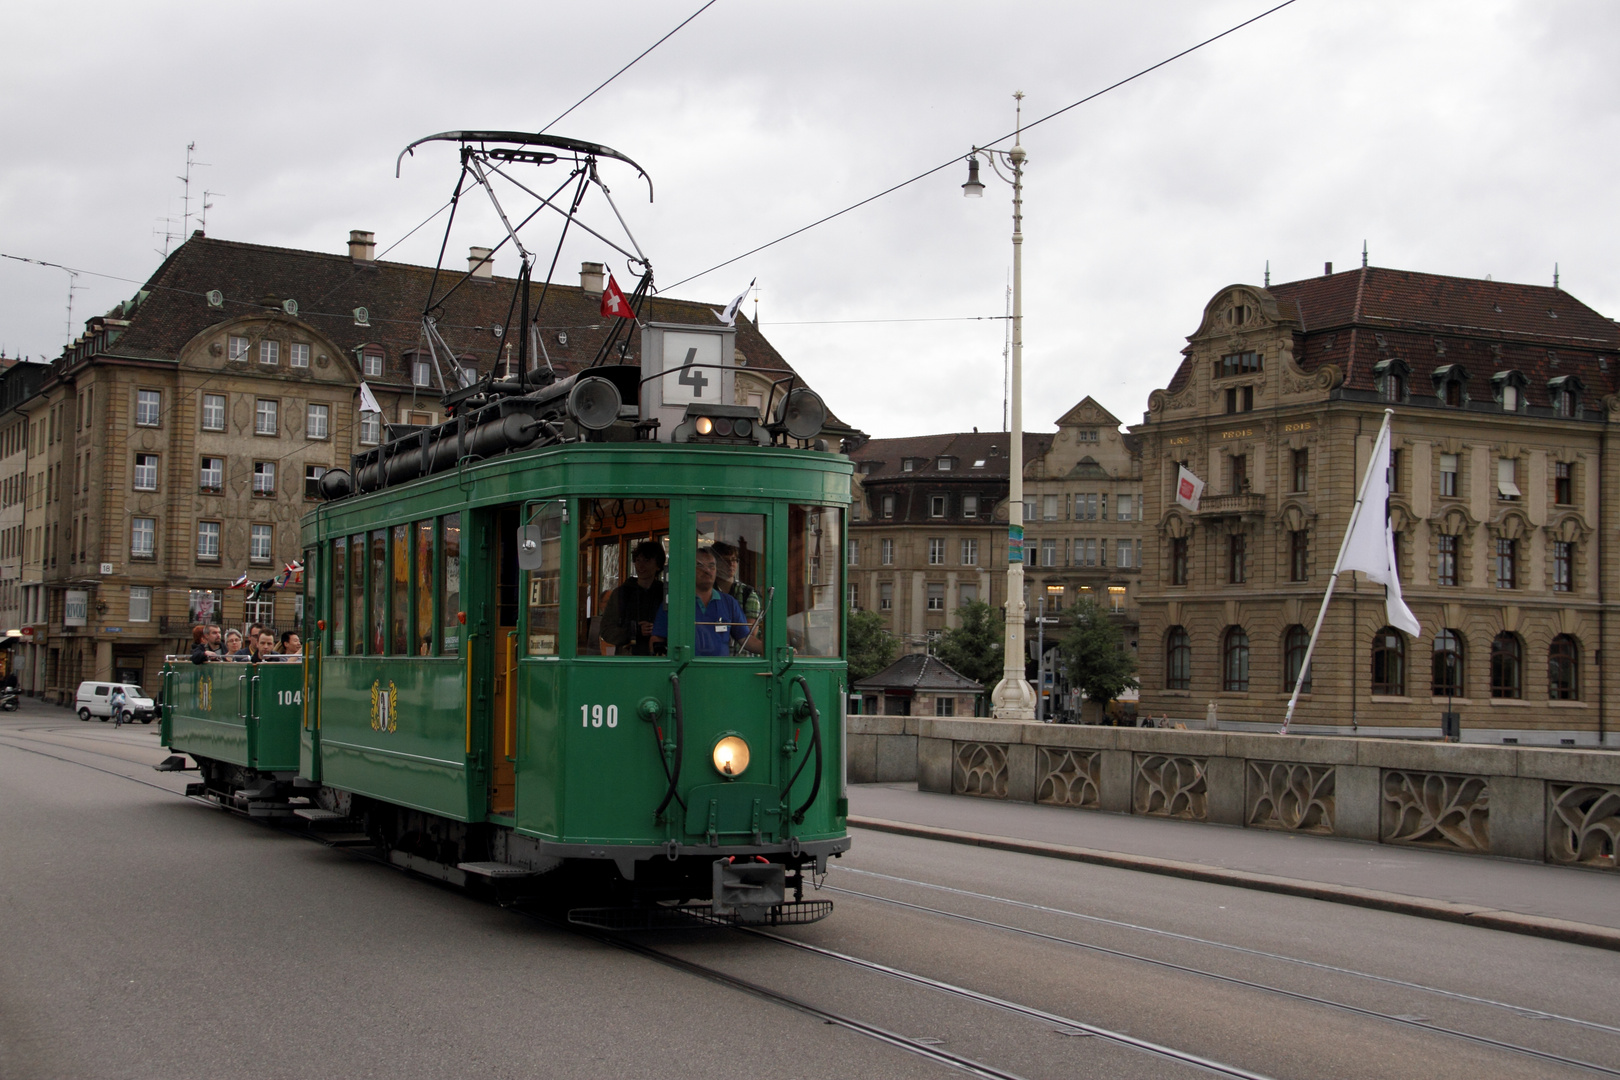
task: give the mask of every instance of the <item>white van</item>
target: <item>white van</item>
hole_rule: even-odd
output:
[[[76,696],[76,709],[80,721],[89,721],[93,715],[99,717],[104,721],[112,716],[111,695],[115,688],[122,689],[125,699],[123,709],[125,722],[139,721],[149,725],[156,715],[156,704],[137,684],[86,681],[80,684]]]

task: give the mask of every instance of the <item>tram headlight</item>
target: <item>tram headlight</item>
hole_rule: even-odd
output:
[[[746,770],[750,759],[750,753],[748,745],[742,737],[735,735],[727,735],[716,743],[712,753],[712,762],[717,771],[727,777],[739,776]]]
[[[714,422],[708,417],[705,416],[697,418],[695,425],[698,435],[708,435],[712,433],[714,429]]]

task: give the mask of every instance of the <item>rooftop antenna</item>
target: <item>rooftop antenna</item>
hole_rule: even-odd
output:
[[[1560,282],[1559,267],[1556,261],[1553,278],[1553,286],[1555,290],[1560,289]]]
[[[1367,241],[1364,239],[1361,264],[1362,268],[1367,268],[1368,264],[1368,252]]]
[[[206,236],[206,219],[207,211],[214,206],[210,198],[222,196],[223,193],[214,192],[205,189],[203,193],[202,204],[199,219],[199,228]]]
[[[757,332],[760,328],[759,321],[759,289],[756,284],[754,288],[754,305],[755,311],[753,321]]]
[[[189,221],[192,215],[190,208],[189,193],[190,177],[193,167],[211,167],[209,163],[194,161],[195,140],[188,143],[186,150],[186,165],[184,175],[176,176],[183,184],[182,238],[190,235]],[[206,192],[203,200],[206,204]]]
[[[64,346],[72,344],[73,334],[73,307],[74,293],[80,288],[77,284],[78,272],[64,267],[69,276],[69,282],[66,309],[66,322],[64,338]]]
[[[162,235],[164,243],[162,248],[158,249],[160,254],[166,258],[169,253],[171,243],[180,236],[173,231],[174,220],[171,216],[154,219],[164,226],[161,230],[155,228],[152,232],[154,236]]]
[[[1264,279],[1264,287],[1269,289],[1270,281],[1269,259],[1267,259],[1265,264]]]

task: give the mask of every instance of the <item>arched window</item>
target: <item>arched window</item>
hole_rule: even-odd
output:
[[[1173,626],[1166,635],[1165,672],[1165,689],[1170,690],[1190,690],[1191,653],[1189,636],[1182,626]]]
[[[1294,624],[1287,629],[1284,636],[1284,667],[1285,677],[1283,691],[1292,693],[1304,664],[1310,637],[1309,633],[1302,625]],[[1311,693],[1311,674],[1308,669],[1301,689],[1302,693]]]
[[[1522,697],[1522,646],[1516,635],[1505,632],[1496,636],[1492,641],[1490,663],[1491,693],[1493,698],[1517,699]]]
[[[1228,628],[1223,636],[1223,690],[1234,691],[1246,692],[1249,688],[1249,637],[1241,626],[1233,626]]]
[[[1551,641],[1548,656],[1549,700],[1579,700],[1578,672],[1580,649],[1578,641],[1572,635],[1559,635]]]
[[[1433,696],[1466,696],[1464,685],[1464,650],[1463,639],[1459,633],[1450,629],[1443,629],[1435,635],[1432,664],[1431,692]]]
[[[1379,695],[1403,696],[1405,692],[1404,634],[1390,627],[1384,627],[1374,635],[1372,653],[1372,694]]]

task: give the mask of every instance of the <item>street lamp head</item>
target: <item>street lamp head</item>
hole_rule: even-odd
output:
[[[979,178],[979,162],[976,155],[971,155],[968,160],[969,169],[967,182],[962,185],[964,197],[973,198],[983,197],[984,185]]]

